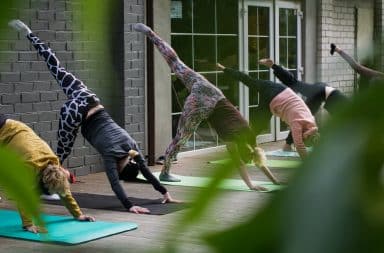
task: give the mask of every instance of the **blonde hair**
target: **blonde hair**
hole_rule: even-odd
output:
[[[57,193],[62,196],[65,196],[69,191],[69,184],[67,176],[65,172],[59,166],[50,164],[42,171],[42,181],[45,186],[51,194],[56,193]]]
[[[257,147],[251,147],[249,144],[247,145],[250,150],[251,150],[252,155],[252,159],[254,163],[257,167],[266,167],[266,163],[267,159],[264,151],[262,148],[255,146]]]

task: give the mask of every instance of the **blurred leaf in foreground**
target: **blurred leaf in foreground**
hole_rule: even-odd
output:
[[[40,204],[37,191],[35,191],[36,177],[31,168],[27,167],[20,157],[18,155],[4,147],[0,146],[0,186],[7,196],[11,198],[28,214],[36,218],[37,224],[42,224],[40,217]],[[9,32],[15,33],[8,26],[8,22],[12,19],[17,18],[18,8],[21,6],[25,6],[29,2],[18,0],[0,0],[0,29],[2,35],[1,40],[8,37]],[[4,61],[7,59],[0,59]],[[0,51],[2,48],[0,45]]]
[[[39,196],[37,192],[36,183],[36,176],[33,170],[25,164],[19,155],[12,151],[4,147],[0,147],[0,185],[4,190],[7,196],[16,202],[20,208],[37,219],[37,224],[42,224],[40,218],[40,207]]]
[[[341,109],[339,114],[334,116],[322,133],[321,142],[303,164],[295,178],[290,182],[290,186],[284,191],[277,193],[264,208],[259,211],[247,222],[236,226],[226,231],[207,236],[207,241],[219,252],[233,252],[241,248],[241,252],[295,253],[378,252],[384,252],[384,244],[381,238],[384,233],[384,200],[383,177],[384,145],[384,118],[382,114],[384,87],[384,83],[380,83],[355,98]]]

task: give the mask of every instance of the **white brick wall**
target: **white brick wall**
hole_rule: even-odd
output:
[[[349,54],[354,55],[355,43],[354,35],[355,37],[355,5],[353,1],[347,0],[321,0],[319,8],[319,30],[318,53],[318,79],[323,82],[325,82],[332,86],[337,88],[346,93],[350,93],[353,91],[354,81],[354,72],[344,60],[336,55],[331,56],[329,52],[330,47],[330,43],[334,43],[341,47]]]

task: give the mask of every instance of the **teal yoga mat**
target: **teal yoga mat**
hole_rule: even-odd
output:
[[[161,181],[162,184],[167,185],[183,186],[196,187],[206,187],[212,178],[206,177],[200,177],[184,176],[172,174],[173,175],[181,180],[181,182],[169,182]],[[239,179],[224,179],[219,186],[220,189],[232,190],[245,191],[252,191],[245,184],[243,180]],[[253,181],[253,184],[263,186],[269,190],[263,192],[270,192],[282,189],[285,186],[278,185],[274,185],[273,183],[262,181]],[[159,172],[152,173],[157,177],[159,176]],[[141,174],[137,177],[143,178]]]
[[[17,239],[45,242],[70,245],[83,243],[120,233],[127,231],[132,230],[137,228],[137,224],[129,222],[107,222],[103,221],[89,222],[84,222],[78,221],[69,216],[65,216],[43,215],[43,218],[46,223],[46,227],[48,230],[48,234],[35,234],[23,230],[21,226],[21,221],[19,215],[16,211],[8,210],[0,210],[0,236]]]
[[[269,151],[265,152],[267,156],[285,157],[298,157],[298,158],[300,157],[298,153],[294,151],[284,151],[281,149],[277,150]]]
[[[268,167],[279,168],[294,168],[298,167],[301,163],[301,161],[291,160],[267,160],[267,165]],[[221,160],[208,161],[210,162],[208,163],[215,164],[224,164],[230,160],[223,159]],[[249,164],[247,165],[254,166],[253,164]]]

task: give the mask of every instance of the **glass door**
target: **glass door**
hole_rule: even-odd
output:
[[[273,7],[272,2],[249,1],[245,1],[243,9],[243,36],[240,37],[244,40],[242,44],[243,48],[242,70],[246,72],[253,77],[259,79],[271,80],[271,71],[258,63],[259,59],[264,58],[273,58],[274,51],[273,28]],[[243,98],[242,102],[243,106],[242,111],[247,118],[252,126],[258,128],[257,124],[260,124],[259,99],[259,95],[257,91],[251,87],[243,86]],[[272,117],[268,128],[261,133],[257,138],[258,142],[266,142],[275,140],[275,123]]]
[[[301,67],[301,13],[299,4],[286,2],[276,2],[275,21],[275,63],[281,65],[287,69],[300,81],[302,74]],[[289,129],[287,125],[276,117],[276,139],[279,140],[286,138]],[[276,77],[275,81],[279,81]]]
[[[245,0],[241,7],[240,24],[240,43],[241,47],[240,52],[240,69],[246,72],[254,78],[267,80],[278,81],[271,70],[263,66],[258,63],[259,59],[265,58],[269,58],[273,59],[275,63],[283,66],[293,73],[300,81],[301,77],[301,38],[300,34],[301,30],[300,5],[295,3],[275,1],[261,1]],[[260,113],[258,112],[259,98],[259,94],[254,90],[243,85],[240,92],[241,98],[241,105],[240,109],[247,118],[251,124],[258,124]],[[288,133],[288,126],[275,117],[271,117],[269,128],[262,132],[258,137],[258,143],[285,139]]]

